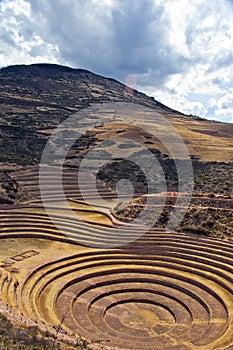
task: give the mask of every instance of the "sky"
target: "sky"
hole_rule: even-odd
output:
[[[16,64],[26,64],[42,62],[56,63],[73,67],[87,69],[101,75],[114,78],[145,93],[168,106],[184,113],[196,115],[209,119],[228,122],[233,122],[233,0],[0,0],[0,67]]]

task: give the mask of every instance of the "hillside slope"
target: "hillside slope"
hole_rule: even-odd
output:
[[[12,66],[0,69],[0,136],[1,140],[0,147],[0,162],[14,162],[22,164],[33,164],[39,162],[41,153],[46,142],[48,134],[67,117],[80,110],[96,103],[113,102],[129,102],[151,108],[157,113],[169,119],[174,125],[184,139],[191,155],[205,161],[233,161],[233,125],[205,120],[190,116],[186,116],[165,106],[144,94],[129,88],[113,79],[105,78],[85,70],[71,68],[50,64],[35,64],[28,66]]]

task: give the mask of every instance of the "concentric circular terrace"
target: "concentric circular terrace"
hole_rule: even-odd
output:
[[[72,332],[94,341],[99,339],[110,342],[111,346],[126,347],[133,349],[214,349],[223,344],[229,344],[232,340],[232,324],[233,320],[232,301],[232,290],[233,284],[231,262],[231,252],[229,251],[224,258],[218,254],[218,247],[208,242],[199,243],[198,247],[186,237],[174,241],[177,249],[161,240],[158,233],[158,239],[153,239],[154,253],[145,242],[124,250],[95,251],[87,252],[49,263],[40,266],[29,274],[20,291],[20,309],[28,316],[41,320],[50,324],[59,324],[63,318],[63,326],[68,332]],[[149,250],[149,254],[144,254]]]
[[[61,247],[72,247],[72,251],[52,253],[48,248],[34,249],[10,257],[6,263],[2,261],[1,276],[1,298],[9,307],[18,311],[22,316],[36,320],[39,324],[60,327],[66,332],[81,336],[92,341],[102,341],[100,345],[110,349],[116,347],[120,349],[182,350],[201,349],[205,350],[223,349],[233,344],[233,246],[231,241],[226,241],[170,232],[154,228],[135,242],[118,249],[98,249],[78,246],[74,239],[79,235],[86,242],[94,241],[99,242],[108,235],[109,239],[118,239],[110,236],[112,228],[121,224],[116,220],[103,208],[87,208],[81,205],[78,191],[75,184],[77,198],[67,192],[67,196],[73,204],[78,216],[82,216],[82,220],[73,222],[54,193],[47,191],[51,196],[51,205],[63,230],[67,230],[67,236],[62,235],[45,213],[38,197],[28,205],[6,207],[1,210],[1,240],[13,240],[17,242],[25,238],[59,243]],[[139,236],[133,225],[124,223],[122,230],[126,235]],[[28,174],[28,180],[23,179],[37,190],[36,183]],[[106,188],[102,195],[111,196]],[[19,270],[16,274],[13,267]],[[27,183],[22,184],[27,188]]]

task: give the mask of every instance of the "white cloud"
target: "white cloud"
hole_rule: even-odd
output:
[[[204,117],[227,121],[231,121],[232,115],[232,100],[223,108],[217,103],[214,107],[210,101],[214,98],[218,100],[224,95],[225,97],[233,85],[233,4],[228,1],[193,1],[180,0],[182,1],[163,0],[163,4],[170,21],[168,21],[169,26],[171,51],[180,54],[185,60],[178,74],[170,75],[160,88],[155,88],[155,84],[150,83],[149,88],[145,86],[150,93],[156,97],[162,102],[182,111],[186,113],[199,114]],[[144,88],[144,83],[139,81],[140,90]],[[152,81],[152,78],[147,77],[147,81]]]
[[[227,109],[233,107],[233,88],[230,88],[228,92],[218,99],[213,99],[212,102],[212,106],[221,109]]]
[[[25,0],[20,0],[8,1],[4,0],[0,2],[0,34],[1,38],[0,55],[0,66],[6,66],[12,64],[19,64],[48,61],[51,62],[58,62],[57,55],[57,47],[48,42],[38,34],[37,28],[39,24],[35,25],[33,15],[31,19],[31,12],[30,3]]]
[[[125,81],[131,76],[135,76],[136,87],[148,93],[168,105],[183,112],[228,121],[232,121],[232,96],[230,92],[233,87],[233,6],[232,0],[68,0],[0,0],[0,66],[19,63],[50,62],[65,64],[84,68]]]

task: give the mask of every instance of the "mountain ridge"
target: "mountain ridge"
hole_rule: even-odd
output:
[[[49,134],[70,115],[97,104],[120,102],[125,102],[139,105],[153,110],[161,116],[168,119],[175,127],[185,142],[192,157],[206,161],[233,161],[233,124],[220,123],[193,116],[182,114],[162,104],[154,99],[111,78],[106,78],[86,70],[45,63],[47,64],[18,65],[0,68],[0,136],[2,140],[0,144],[0,162],[17,162],[29,164],[38,163]]]
[[[78,75],[78,74],[83,75],[85,74],[90,75],[99,79],[106,79],[124,87],[124,88],[132,90],[135,93],[140,94],[150,100],[155,102],[156,106],[163,108],[169,111],[172,111],[179,114],[186,115],[181,112],[167,106],[142,92],[132,88],[114,78],[110,77],[105,77],[101,75],[83,68],[75,68],[63,65],[51,63],[35,63],[28,65],[25,64],[21,65],[12,65],[0,68],[0,76],[5,73],[17,73],[17,71],[23,73],[27,72],[30,73],[38,73],[39,70],[48,70],[51,74],[51,72],[64,73],[72,73]]]

